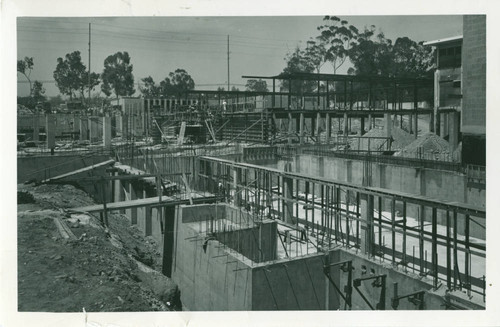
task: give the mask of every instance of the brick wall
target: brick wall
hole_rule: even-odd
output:
[[[462,84],[463,94],[463,99],[462,132],[468,134],[485,134],[486,124],[486,15],[465,15],[463,21],[463,54],[462,58],[463,76]]]

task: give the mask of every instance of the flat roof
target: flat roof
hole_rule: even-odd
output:
[[[413,83],[417,82],[421,84],[433,84],[433,78],[405,77],[390,77],[375,75],[353,75],[337,74],[315,73],[310,73],[296,72],[287,74],[283,73],[273,76],[249,76],[245,75],[241,78],[252,79],[268,79],[289,80],[287,79],[296,80],[328,81],[341,81],[364,82],[384,82],[407,83],[413,84]]]
[[[440,39],[424,42],[423,45],[429,45],[434,46],[441,45],[443,44],[456,42],[463,39],[463,35],[460,35],[456,36]]]

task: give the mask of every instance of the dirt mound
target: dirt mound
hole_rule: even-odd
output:
[[[425,159],[440,160],[444,160],[452,155],[449,144],[447,141],[438,136],[433,133],[427,133],[420,136],[414,141],[402,149],[396,155],[405,157],[420,158]]]
[[[161,268],[161,257],[154,239],[142,236],[140,231],[134,226],[130,225],[125,215],[109,213],[109,225],[106,229],[96,217],[84,214],[70,215],[61,210],[59,205],[68,206],[79,205],[83,202],[92,202],[89,196],[69,185],[42,185],[37,187],[31,186],[23,186],[23,192],[32,195],[36,204],[18,204],[18,311],[64,312],[99,311],[154,311],[180,309],[182,304],[172,302],[178,300],[175,284],[159,272]],[[62,237],[54,221],[59,220],[69,227],[70,233],[74,235],[74,239]],[[161,293],[151,288],[159,284],[165,285]],[[143,266],[148,267],[148,271],[144,272]],[[157,281],[154,285],[151,280]]]
[[[17,192],[17,201],[20,205],[21,204],[35,203],[35,200],[32,194],[29,193],[24,191],[19,191],[21,192]]]
[[[403,130],[398,127],[392,127],[392,136],[393,140],[391,146],[391,150],[398,150],[403,148],[409,144],[414,140],[414,137],[410,134]],[[383,129],[373,128],[362,136],[360,143],[360,150],[368,151],[368,138],[381,137],[386,137],[386,131]],[[374,151],[377,150],[385,150],[386,144],[386,139],[370,139],[370,150]],[[354,139],[350,141],[350,145],[352,149],[357,149],[358,145],[358,141]]]

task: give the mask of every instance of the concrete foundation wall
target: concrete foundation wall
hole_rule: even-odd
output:
[[[340,306],[339,297],[331,284],[326,277],[323,270],[324,254],[319,254],[269,264],[265,266],[257,267],[252,270],[252,303],[253,301],[252,310],[325,310],[326,300],[326,291],[328,288],[329,296],[329,310],[337,310]],[[330,252],[330,262],[334,262],[338,261],[338,254],[334,252]],[[339,273],[332,270],[332,278],[339,286]]]
[[[330,157],[322,157],[311,155],[300,155],[295,157],[292,163],[292,170],[307,175],[323,177],[330,179],[362,185],[364,179],[370,181],[371,186],[385,188],[395,191],[399,191],[449,201],[465,203],[480,207],[486,207],[486,190],[467,187],[467,176],[458,172],[436,170],[375,163],[371,163],[371,176],[362,176],[367,170],[363,168],[363,162],[359,160],[352,160]],[[470,224],[470,236],[485,239],[485,229],[477,224]],[[409,205],[407,209],[407,215],[418,218],[419,214],[418,207]],[[438,224],[445,224],[446,214],[443,210],[438,210]],[[464,230],[465,218],[459,214],[458,227],[460,231]],[[431,218],[430,207],[425,210],[424,219],[429,222]],[[282,169],[287,162],[279,161],[277,167]],[[485,219],[474,218],[481,224],[485,225]],[[319,195],[319,189],[315,189],[315,194]],[[305,192],[301,188],[299,192]]]
[[[174,252],[174,261],[172,278],[178,285],[181,292],[181,300],[186,309],[199,311],[212,310],[223,311],[230,310],[251,310],[251,304],[252,281],[250,267],[230,253],[215,240],[207,242],[206,250],[203,249],[204,238],[187,223],[182,223],[184,217],[190,217],[184,213],[185,206],[179,206],[176,217]]]
[[[49,177],[52,177],[79,169],[108,160],[110,156],[97,154],[95,155],[66,155],[48,156],[18,157],[17,160],[17,182],[22,183],[31,179],[42,180]]]
[[[401,296],[420,291],[426,291],[424,298],[424,309],[429,310],[443,310],[444,299],[442,294],[433,293],[432,288],[432,282],[416,275],[405,274],[392,268],[389,264],[381,264],[347,251],[343,250],[338,250],[338,261],[352,260],[353,274],[353,280],[359,278],[363,278],[377,275],[386,274],[385,305],[385,310],[394,310],[391,306],[391,300],[394,296],[394,289],[393,284],[398,282],[398,295]],[[374,308],[380,299],[381,287],[372,287],[373,280],[362,281],[359,289],[368,300]],[[360,294],[353,288],[352,298],[353,310],[370,310],[370,308],[362,298]],[[397,310],[418,310],[417,306],[406,299],[400,299]]]
[[[267,222],[261,224],[257,227],[236,230],[217,233],[216,238],[225,245],[240,253],[244,256],[255,262],[263,262],[277,259],[277,226],[276,222]]]

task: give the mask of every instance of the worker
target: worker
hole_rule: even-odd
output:
[[[303,240],[307,240],[307,231],[308,227],[306,225],[305,227],[299,226],[298,229],[299,230],[301,234],[301,239],[300,237],[301,242]]]

